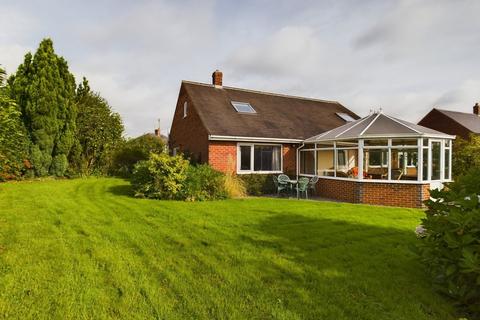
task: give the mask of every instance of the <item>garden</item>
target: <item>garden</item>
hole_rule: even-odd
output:
[[[83,179],[9,182],[0,185],[0,318],[25,319],[77,318],[264,319],[458,319],[457,314],[450,299],[434,291],[419,258],[410,248],[418,243],[414,231],[424,214],[421,210],[378,207],[327,202],[264,198],[247,198],[216,201],[170,201],[135,198],[129,181],[113,178],[87,178]]]

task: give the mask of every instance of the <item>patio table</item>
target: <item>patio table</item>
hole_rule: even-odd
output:
[[[293,187],[297,186],[298,182],[298,180],[296,179],[290,179],[289,182],[292,186],[292,191],[293,189]],[[297,199],[299,199],[299,194],[298,189],[297,187],[296,192]]]

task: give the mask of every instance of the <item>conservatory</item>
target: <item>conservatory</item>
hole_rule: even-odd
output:
[[[297,171],[300,176],[318,176],[317,191],[320,195],[353,202],[419,207],[429,196],[428,189],[451,180],[452,141],[455,137],[427,128],[391,117],[381,112],[375,112],[364,118],[357,120],[305,140],[297,152]]]

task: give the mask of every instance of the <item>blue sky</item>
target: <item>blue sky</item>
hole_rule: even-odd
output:
[[[375,1],[284,1],[278,0],[238,1],[11,1],[0,0],[0,63],[10,72],[14,72],[27,51],[34,51],[43,37],[53,38],[57,53],[65,57],[78,81],[84,76],[88,78],[93,89],[100,92],[123,117],[129,137],[153,131],[157,118],[161,119],[162,133],[168,133],[181,79],[210,83],[212,71],[218,68],[224,72],[224,85],[241,87],[338,101],[361,116],[367,115],[370,109],[382,108],[385,112],[415,123],[433,107],[471,112],[473,104],[480,99],[480,1],[471,0]]]

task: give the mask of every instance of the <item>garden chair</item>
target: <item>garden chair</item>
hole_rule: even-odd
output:
[[[278,176],[273,176],[273,180],[276,188],[277,190],[277,195],[280,195],[280,192],[284,190],[287,190],[287,192],[290,188],[290,179],[285,175],[280,175],[277,177]],[[285,178],[286,176],[286,180]]]
[[[316,185],[319,179],[319,177],[317,176],[315,176],[311,178],[308,184],[308,189],[311,189],[312,190],[311,194],[314,194]]]
[[[296,185],[297,194],[305,193],[305,198],[308,199],[308,188],[310,180],[306,177],[302,177],[298,179],[297,187]]]

